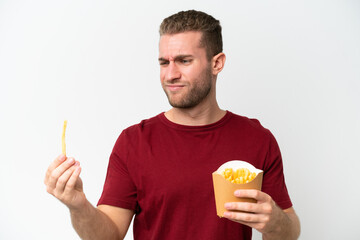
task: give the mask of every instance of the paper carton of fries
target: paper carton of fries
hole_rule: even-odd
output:
[[[248,198],[239,198],[234,196],[235,190],[240,189],[254,189],[261,190],[262,185],[263,171],[255,168],[254,166],[244,161],[237,160],[233,160],[225,163],[220,166],[216,171],[212,173],[216,206],[217,215],[220,217],[223,217],[223,213],[226,211],[224,206],[226,202],[256,202],[256,200]]]

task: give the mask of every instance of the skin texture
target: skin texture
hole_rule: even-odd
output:
[[[263,192],[256,190],[238,190],[234,192],[235,196],[239,197],[256,199],[258,203],[236,202],[225,203],[225,207],[228,211],[224,212],[224,217],[228,219],[248,226],[254,228],[263,234],[263,239],[269,240],[274,239],[298,239],[300,232],[300,225],[299,220],[293,208],[289,208],[285,210],[280,209],[269,195]],[[238,211],[244,211],[242,212],[236,212]]]
[[[160,55],[159,59],[160,69],[160,74],[162,86],[168,98],[170,105],[176,108],[183,108],[188,109],[196,106],[207,97],[213,87],[210,63],[204,60],[203,57],[204,52],[194,46],[191,50],[191,54],[183,48],[187,47],[182,45],[188,36],[189,35],[185,35],[180,38],[168,35],[164,35],[160,41]],[[178,49],[179,44],[182,49],[181,49],[179,53]]]
[[[161,36],[159,46],[160,80],[169,102],[173,107],[164,114],[170,121],[180,124],[193,126],[211,124],[221,119],[227,113],[219,108],[216,98],[216,82],[218,73],[223,69],[226,58],[224,53],[217,54],[209,61],[206,55],[206,49],[200,46],[201,32],[186,32]],[[52,162],[47,171],[44,181],[48,192],[58,199],[69,208],[73,226],[82,239],[124,239],[134,213],[132,210],[105,205],[101,205],[96,208],[89,203],[84,193],[80,176],[81,170],[80,163],[73,158],[68,158],[61,154]],[[263,239],[269,240],[274,239],[297,239],[300,231],[300,224],[293,208],[283,210],[278,207],[268,194],[256,190],[237,190],[234,194],[238,197],[248,197],[256,199],[258,203],[226,203],[225,217],[232,221],[247,225],[256,229],[263,233]],[[245,211],[241,214],[238,210]]]
[[[164,114],[171,121],[185,125],[203,125],[215,122],[222,118],[225,114],[225,111],[221,110],[218,105],[216,99],[216,83],[217,75],[223,68],[225,61],[225,55],[220,53],[213,57],[211,61],[207,60],[205,48],[200,47],[200,41],[202,34],[199,32],[187,32],[161,36],[159,48],[160,79],[164,90],[168,97],[170,103],[174,106],[178,106],[182,105],[182,107],[174,107]],[[184,102],[191,102],[192,95],[197,95],[195,104],[184,104]],[[209,91],[206,95],[202,93]]]

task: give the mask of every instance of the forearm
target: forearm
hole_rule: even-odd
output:
[[[276,240],[280,239],[285,240],[297,240],[300,234],[300,223],[298,218],[295,212],[291,212],[287,213],[283,212],[283,216],[281,220],[277,226],[273,231],[265,233],[263,233],[263,240]]]
[[[110,218],[105,214],[93,206],[87,201],[84,207],[80,210],[70,210],[72,224],[74,228],[80,237],[81,239],[88,240],[107,239],[112,240],[116,240],[121,239],[125,236],[121,236],[116,226]]]

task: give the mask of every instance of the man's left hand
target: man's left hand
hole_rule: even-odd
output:
[[[279,230],[278,227],[282,225],[283,221],[288,217],[276,204],[271,197],[267,194],[258,190],[249,190],[236,190],[234,194],[236,197],[247,198],[251,198],[257,200],[257,203],[241,202],[229,202],[225,204],[225,208],[229,211],[224,212],[224,217],[236,222],[246,225],[255,229],[264,234],[275,231],[275,232]]]

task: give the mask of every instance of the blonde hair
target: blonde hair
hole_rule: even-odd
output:
[[[172,34],[181,33],[189,31],[197,31],[202,33],[202,37],[200,41],[200,47],[206,47],[207,57],[209,60],[214,56],[222,52],[223,46],[220,22],[213,17],[203,12],[194,10],[189,10],[187,11],[181,11],[166,18],[161,23],[159,32],[160,36],[168,34]]]

